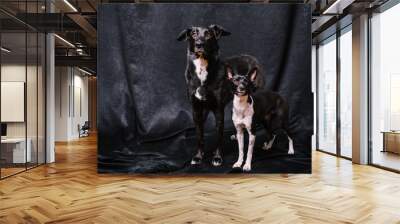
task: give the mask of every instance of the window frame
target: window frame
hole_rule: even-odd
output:
[[[336,32],[321,40],[316,44],[316,105],[316,139],[315,137],[316,143],[316,151],[322,152],[328,154],[341,158],[348,160],[352,160],[352,158],[342,155],[341,150],[341,130],[340,105],[341,101],[340,97],[341,93],[340,86],[341,78],[340,80],[341,75],[341,71],[340,62],[341,58],[340,51],[340,41],[341,36],[348,32],[352,32],[352,23],[350,23],[345,26],[341,28],[336,29]],[[336,41],[336,152],[334,153],[328,151],[320,148],[319,137],[320,130],[319,129],[319,121],[320,123],[319,114],[320,110],[319,99],[320,95],[319,90],[320,81],[319,66],[319,62],[320,58],[319,53],[319,48],[322,43],[326,43],[331,41]]]
[[[367,104],[368,109],[367,113],[368,119],[368,148],[367,159],[368,165],[379,168],[385,170],[397,173],[400,173],[400,169],[396,169],[382,165],[373,162],[373,144],[372,115],[373,117],[372,110],[372,95],[373,91],[372,84],[372,75],[373,77],[372,70],[373,70],[372,65],[372,55],[373,53],[372,48],[373,42],[372,44],[373,39],[372,30],[372,21],[374,14],[378,14],[383,13],[391,8],[400,4],[400,0],[389,0],[378,7],[368,11],[368,28],[367,33],[368,47],[367,62],[368,70],[367,68],[368,96],[368,106]]]

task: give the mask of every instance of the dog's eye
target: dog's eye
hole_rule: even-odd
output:
[[[197,35],[198,34],[194,31],[192,31],[191,34],[192,37],[196,37]]]

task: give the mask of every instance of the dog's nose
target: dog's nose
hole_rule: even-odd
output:
[[[203,48],[203,44],[197,44],[199,43],[195,44],[195,47],[198,48]]]

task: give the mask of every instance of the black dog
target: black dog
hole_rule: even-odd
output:
[[[218,136],[217,147],[213,155],[212,164],[219,167],[222,163],[222,153],[224,122],[224,107],[232,98],[229,90],[223,87],[228,85],[225,75],[225,69],[223,64],[219,58],[219,49],[218,40],[223,36],[231,35],[230,33],[220,26],[216,25],[211,25],[208,27],[192,27],[182,31],[177,38],[180,41],[186,40],[188,42],[187,55],[187,65],[185,74],[188,90],[188,94],[192,105],[194,122],[196,127],[198,141],[197,152],[192,159],[191,164],[201,164],[204,153],[204,132],[203,127],[209,111],[213,112],[215,116]]]
[[[246,55],[232,58],[226,61],[226,71],[228,79],[231,81],[234,94],[232,119],[237,132],[236,137],[238,142],[239,150],[238,160],[233,166],[234,168],[242,166],[243,160],[244,134],[243,129],[246,129],[249,135],[249,143],[246,161],[242,169],[250,172],[254,144],[255,142],[255,130],[256,124],[263,124],[267,135],[267,140],[264,144],[264,149],[270,149],[274,141],[278,131],[283,130],[287,135],[289,142],[289,147],[288,154],[294,154],[293,141],[288,132],[288,105],[284,98],[277,94],[266,90],[262,90],[255,92],[257,79],[260,67],[256,59],[250,56]]]

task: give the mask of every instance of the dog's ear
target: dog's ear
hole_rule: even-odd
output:
[[[256,89],[258,88],[262,88],[264,85],[264,78],[259,68],[255,67],[248,73],[249,77],[249,78],[253,84],[253,85]]]
[[[227,65],[226,67],[225,65],[226,75],[229,80],[232,80],[233,79],[233,75],[232,68],[231,67]]]
[[[188,40],[189,34],[190,36],[191,29],[189,28],[184,30],[178,35],[177,39],[178,41],[187,40]]]
[[[213,24],[209,26],[209,29],[212,30],[216,39],[220,39],[223,36],[227,36],[231,34],[231,33],[221,26]]]
[[[249,73],[250,80],[253,82],[256,81],[257,75],[258,71],[257,73],[257,68],[253,68]]]

